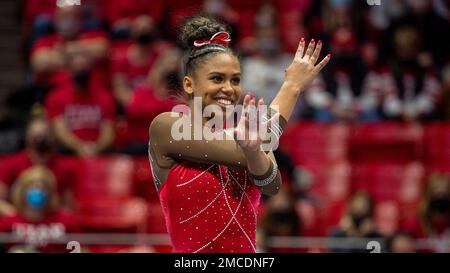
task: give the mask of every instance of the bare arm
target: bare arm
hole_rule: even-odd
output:
[[[51,48],[41,48],[31,56],[31,64],[34,71],[40,73],[48,72],[52,72],[64,66],[64,58],[61,52],[55,49]]]
[[[322,46],[320,40],[316,47],[314,40],[311,41],[305,53],[304,51],[305,47],[305,42],[303,38],[300,42],[292,64],[287,68],[286,72],[285,81],[274,99],[270,105],[276,109],[278,108],[281,115],[283,117],[288,121],[292,114],[298,98],[300,94],[312,81],[324,66],[327,64],[331,57],[331,55],[327,55],[320,63],[316,65],[319,57]]]
[[[101,124],[100,130],[100,134],[96,144],[98,144],[96,148],[98,152],[104,151],[105,149],[109,148],[114,140],[115,134],[113,125],[112,121],[106,121]]]
[[[114,95],[117,101],[118,101],[124,106],[128,106],[132,98],[132,91],[133,91],[128,85],[125,76],[119,73],[118,73],[114,75],[113,76],[112,82],[114,93]]]
[[[82,141],[76,137],[73,133],[69,131],[66,127],[63,117],[58,117],[54,120],[53,124],[55,131],[55,135],[59,142],[65,146],[67,148],[73,151],[77,151],[82,143]]]
[[[181,123],[183,118],[179,116],[173,116],[173,114],[167,112],[159,115],[152,121],[149,132],[151,141],[150,142],[151,148],[168,161],[173,160],[185,160],[208,164],[219,164],[234,167],[246,167],[246,159],[239,145],[233,139],[229,140],[224,132],[218,133],[214,140],[208,141],[204,139],[200,140],[194,140],[194,130],[191,130],[190,139],[175,140],[171,132],[172,126],[176,126]],[[189,125],[184,129],[189,129]],[[202,128],[198,128],[197,130],[202,130]]]

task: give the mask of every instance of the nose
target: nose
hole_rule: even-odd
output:
[[[230,81],[225,81],[224,85],[222,86],[221,91],[228,95],[232,95],[234,92],[234,90]]]

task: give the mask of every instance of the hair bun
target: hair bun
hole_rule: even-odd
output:
[[[190,17],[182,26],[180,32],[179,39],[182,46],[188,49],[194,48],[194,41],[199,40],[208,40],[215,34],[219,32],[229,32],[227,25],[212,17],[200,15],[201,16]]]

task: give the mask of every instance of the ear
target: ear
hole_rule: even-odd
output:
[[[190,95],[193,95],[194,90],[193,86],[194,84],[192,78],[188,76],[185,76],[183,79],[183,87],[184,91]]]

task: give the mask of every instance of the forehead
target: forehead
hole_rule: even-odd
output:
[[[229,53],[219,53],[208,58],[202,63],[198,67],[197,71],[203,74],[206,73],[206,74],[215,72],[219,73],[228,74],[236,74],[240,73],[240,65],[239,61],[236,56]]]

